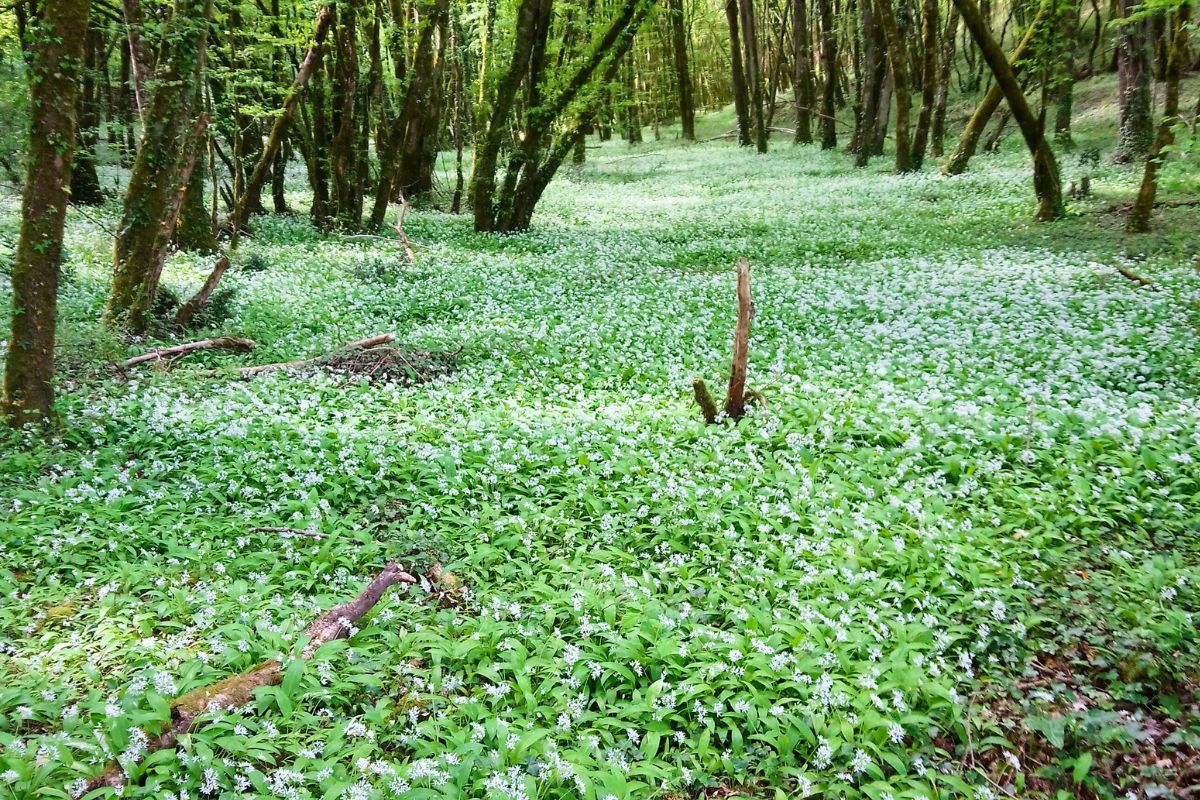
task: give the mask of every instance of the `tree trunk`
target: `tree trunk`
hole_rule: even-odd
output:
[[[1114,160],[1120,163],[1128,163],[1145,157],[1152,143],[1151,96],[1148,30],[1150,21],[1143,19],[1119,26],[1117,53],[1119,98],[1119,138]],[[1120,0],[1121,18],[1127,18],[1139,5],[1138,0]]]
[[[876,0],[876,11],[887,42],[888,58],[894,96],[896,100],[895,169],[900,174],[911,170],[911,155],[909,135],[909,118],[911,97],[908,80],[907,55],[906,47],[899,31],[891,0]]]
[[[674,69],[680,117],[682,139],[695,141],[694,103],[688,59],[688,34],[683,4],[683,0],[668,0],[668,6]]]
[[[739,0],[739,11],[745,71],[749,89],[756,149],[760,153],[766,153],[768,147],[766,126],[764,121],[763,86],[758,50],[758,39],[754,14],[753,0]]]
[[[105,315],[107,323],[126,326],[131,332],[142,333],[149,321],[148,314],[158,287],[162,261],[173,235],[174,219],[164,226],[163,210],[169,208],[185,180],[180,180],[193,135],[192,112],[196,109],[212,0],[176,0],[164,41],[162,60],[155,82],[156,87],[146,109],[143,136],[126,191],[123,214],[114,247],[114,275]]]
[[[175,244],[180,250],[203,253],[211,253],[217,251],[218,243],[211,217],[205,201],[205,196],[208,172],[206,167],[207,141],[206,137],[202,137],[193,145],[196,149],[196,161],[189,177],[175,233]]]
[[[43,6],[42,18],[29,22],[35,26],[31,73],[42,77],[30,83],[31,128],[27,177],[22,202],[21,228],[11,270],[13,309],[8,351],[5,362],[3,395],[0,399],[0,417],[15,427],[53,418],[53,385],[56,313],[64,228],[75,139],[76,96],[91,0],[56,0]]]
[[[923,23],[922,100],[912,144],[910,168],[915,171],[922,167],[940,81],[938,66],[939,32],[938,5],[937,0],[923,0]]]
[[[1165,155],[1163,151],[1174,142],[1174,126],[1179,123],[1180,81],[1187,50],[1189,5],[1185,2],[1175,11],[1175,31],[1169,51],[1166,70],[1164,107],[1156,138],[1146,162],[1142,181],[1138,195],[1127,220],[1126,230],[1132,233],[1148,232],[1150,228],[1150,219],[1157,191],[1157,174]]]
[[[957,9],[951,6],[943,36],[937,89],[931,134],[931,155],[938,158],[942,157],[944,153],[945,123],[952,65],[955,57],[955,49],[959,16]]]
[[[1079,6],[1074,2],[1062,2],[1057,20],[1058,27],[1056,41],[1059,58],[1054,62],[1062,64],[1051,77],[1051,83],[1048,89],[1048,98],[1055,108],[1054,126],[1054,138],[1064,149],[1072,148],[1071,126],[1075,72],[1074,55],[1079,12]]]
[[[1007,101],[1013,117],[1017,122],[1033,160],[1034,191],[1039,203],[1036,219],[1047,222],[1061,217],[1063,211],[1062,190],[1056,160],[1043,135],[1039,120],[1032,112],[1010,64],[986,25],[974,0],[953,0],[963,18],[964,24],[971,34]]]
[[[742,58],[742,48],[740,42],[738,14],[738,0],[725,0],[725,13],[730,36],[732,88],[737,124],[739,146],[750,146],[753,142],[751,132],[750,104]]]
[[[133,75],[133,86],[135,101],[139,116],[143,118],[148,101],[146,84],[152,78],[154,67],[151,54],[145,44],[143,37],[144,22],[139,0],[122,0],[122,11],[125,22]]]
[[[874,4],[873,0],[862,0],[860,7],[862,47],[862,72],[861,79],[863,100],[861,117],[857,119],[855,137],[856,141],[855,166],[861,168],[868,164],[870,156],[874,154],[875,132],[880,106],[880,96],[883,82],[880,68],[882,64],[877,46],[878,42],[877,24],[873,8]]]
[[[358,61],[357,30],[361,0],[352,0],[341,4],[335,39],[336,54],[332,100],[332,108],[334,123],[331,151],[334,193],[333,198],[339,226],[347,230],[356,230],[361,224],[361,194],[354,185],[356,170],[355,136],[357,128]]]
[[[796,131],[794,140],[796,144],[808,144],[813,142],[812,125],[812,108],[814,97],[814,92],[809,34],[809,17],[807,0],[793,0],[791,6],[792,12],[794,69],[793,67],[793,89],[796,108]]]
[[[959,143],[942,169],[944,175],[958,175],[965,171],[992,116],[1004,98],[1003,92],[998,84],[994,82],[979,103],[960,137]],[[1049,2],[1042,2],[1022,39],[1010,57],[1010,63],[1015,64],[1014,75],[1019,72],[1024,61],[1029,57],[1035,34],[1050,6]]]
[[[98,140],[100,120],[96,75],[100,71],[103,54],[103,35],[101,29],[94,25],[89,27],[85,40],[85,50],[81,84],[77,98],[77,140],[72,165],[71,190],[71,202],[80,205],[101,205],[104,199],[97,172],[95,150]]]
[[[818,5],[821,28],[821,42],[820,59],[822,71],[823,87],[820,128],[821,132],[821,148],[825,150],[835,148],[837,144],[835,110],[835,102],[837,87],[837,70],[836,33],[833,27],[832,0],[818,0]]]

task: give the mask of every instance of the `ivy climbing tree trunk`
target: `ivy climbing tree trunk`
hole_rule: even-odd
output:
[[[1034,191],[1039,203],[1036,219],[1043,221],[1058,219],[1063,213],[1062,189],[1056,160],[1044,137],[1042,127],[1038,119],[1032,112],[1010,64],[988,28],[974,0],[953,0],[961,15],[965,26],[975,41],[997,84],[1005,98],[1033,159],[1033,175]]]
[[[174,218],[164,221],[164,210],[175,206],[174,197],[190,177],[184,173],[195,135],[193,108],[197,107],[212,0],[176,0],[164,36],[152,95],[145,113],[143,138],[132,168],[114,248],[114,275],[105,315],[106,321],[140,334],[149,323],[149,312],[157,291],[163,259],[174,233]]]
[[[0,398],[0,417],[15,427],[53,417],[53,389],[57,294],[62,258],[62,246],[75,137],[76,95],[83,55],[91,0],[57,0],[43,5],[41,16],[32,20],[34,44],[30,66],[31,129],[28,168],[22,203],[21,227],[11,273],[13,294],[12,325],[5,365],[3,394]]]

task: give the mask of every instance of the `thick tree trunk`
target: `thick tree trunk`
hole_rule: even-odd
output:
[[[1169,50],[1165,78],[1165,93],[1163,113],[1154,142],[1146,162],[1142,181],[1138,195],[1127,220],[1127,230],[1132,233],[1147,232],[1150,228],[1150,219],[1157,192],[1157,175],[1165,155],[1164,150],[1174,142],[1174,126],[1179,123],[1180,81],[1184,62],[1187,56],[1189,4],[1185,2],[1175,11],[1175,30]]]
[[[114,275],[104,319],[111,324],[124,326],[136,334],[144,331],[159,282],[161,266],[174,232],[174,218],[164,224],[164,210],[174,205],[174,198],[188,180],[183,174],[194,132],[192,110],[196,109],[212,0],[176,0],[164,42],[162,61],[144,120],[145,131],[129,180],[122,217],[114,247]]]
[[[691,141],[695,139],[694,104],[688,57],[688,33],[684,11],[683,0],[668,0],[668,4],[673,60],[676,82],[676,90],[679,106],[682,139]]]
[[[1150,59],[1148,35],[1149,20],[1143,19],[1119,26],[1117,54],[1119,98],[1119,138],[1114,160],[1121,164],[1144,158],[1151,146],[1153,137],[1151,114]],[[1121,17],[1128,17],[1139,5],[1138,0],[1120,0]]]
[[[911,103],[911,97],[908,80],[908,59],[906,47],[899,31],[891,0],[876,0],[876,12],[887,42],[888,58],[893,90],[896,101],[896,128],[895,141],[896,145],[895,172],[904,173],[911,170],[911,155],[909,135],[909,118]]]
[[[959,143],[942,169],[944,175],[958,175],[965,171],[992,116],[1004,98],[1003,92],[998,84],[994,82],[977,106],[960,137]],[[1034,37],[1050,6],[1050,2],[1042,2],[1022,39],[1010,57],[1010,63],[1015,64],[1014,75],[1018,73],[1023,62],[1029,57]]]
[[[1063,212],[1062,190],[1056,160],[1044,137],[1038,118],[1032,113],[1011,66],[986,25],[974,0],[953,0],[963,18],[964,24],[973,37],[1004,96],[1019,127],[1033,160],[1034,191],[1039,203],[1036,219],[1046,221],[1060,218]]]
[[[739,12],[743,51],[744,65],[750,96],[755,145],[759,153],[766,153],[768,147],[766,126],[764,121],[763,86],[758,50],[758,41],[753,0],[739,0]]]
[[[11,272],[13,295],[12,327],[5,364],[3,394],[0,398],[0,417],[15,427],[52,418],[56,313],[64,228],[75,136],[76,96],[91,0],[56,0],[45,5],[36,26],[32,73],[42,77],[30,83],[31,129],[27,178],[23,196],[21,226]]]
[[[820,128],[822,149],[833,149],[837,145],[835,109],[837,86],[837,68],[836,35],[833,25],[833,17],[832,0],[818,0],[818,5],[821,28],[821,44],[820,57],[823,85]]]
[[[952,65],[954,61],[959,15],[957,9],[951,6],[943,33],[937,91],[931,134],[931,155],[938,158],[942,157],[944,153],[945,123]]]
[[[207,145],[206,137],[201,137],[193,144],[196,149],[195,162],[188,180],[175,234],[175,244],[180,250],[203,253],[215,252],[219,246],[205,198],[208,172],[206,167]]]
[[[923,31],[922,78],[922,100],[912,144],[910,168],[915,171],[921,168],[925,154],[940,78],[938,67],[939,31],[938,6],[937,0],[923,0]]]
[[[747,87],[742,57],[742,48],[740,42],[738,1],[734,0],[725,0],[725,13],[730,36],[731,60],[731,81],[737,124],[739,146],[750,146],[753,142],[751,132],[752,128]]]
[[[813,143],[812,124],[812,107],[814,99],[814,91],[809,33],[809,17],[807,0],[793,0],[791,5],[793,33],[793,89],[796,108],[796,131],[794,141],[798,144]]]

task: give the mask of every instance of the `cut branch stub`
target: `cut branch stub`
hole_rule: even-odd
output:
[[[693,392],[695,400],[700,409],[706,424],[715,424],[718,411],[704,380],[696,377],[693,381]]]

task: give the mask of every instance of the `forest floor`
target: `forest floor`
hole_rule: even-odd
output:
[[[318,233],[300,216],[258,219],[204,332],[254,338],[252,353],[209,352],[123,370],[115,362],[159,342],[122,342],[99,328],[117,205],[70,216],[62,313],[62,437],[26,448],[0,441],[0,798],[65,797],[119,754],[132,780],[125,797],[792,797],[1193,796],[1200,781],[1200,641],[1200,282],[1197,208],[1163,208],[1157,234],[1127,239],[1115,207],[1133,197],[1138,170],[1064,157],[1065,179],[1091,174],[1094,195],[1055,224],[1035,225],[1027,160],[1011,143],[958,178],[890,175],[884,159],[855,172],[844,154],[782,144],[760,157],[720,140],[696,146],[607,144],[551,185],[531,233],[505,238],[473,235],[468,218],[420,208],[407,217],[415,263],[393,242]],[[463,586],[395,587],[349,639],[326,645],[251,704],[149,758],[141,750],[166,719],[170,697],[297,650],[299,633],[322,610],[353,597],[387,559],[421,574],[441,562]],[[734,314],[734,261],[750,259],[755,307],[749,383],[763,398],[740,424],[704,425],[690,397],[693,376],[719,387],[727,370]],[[238,379],[232,367],[321,355],[348,341],[391,331],[403,348],[388,357]],[[166,283],[182,295],[200,281],[210,257],[173,256]],[[0,237],[15,237],[18,201],[4,199]],[[1121,276],[1119,266],[1154,280],[1150,289]],[[252,529],[312,529],[327,539]],[[705,120],[714,136],[728,119]]]

